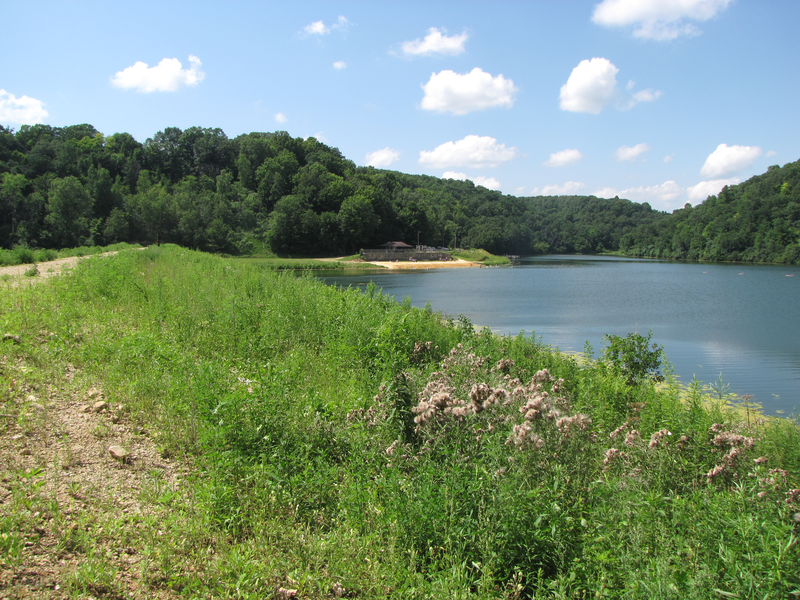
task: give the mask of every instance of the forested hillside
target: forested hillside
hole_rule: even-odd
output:
[[[189,247],[218,252],[249,253],[267,246],[279,254],[312,255],[352,252],[391,240],[450,246],[481,247],[494,253],[592,252],[617,248],[623,235],[639,225],[655,223],[665,215],[644,204],[590,197],[553,197],[517,198],[461,181],[356,166],[336,149],[311,138],[294,138],[285,132],[245,134],[230,140],[220,128],[167,128],[141,143],[125,132],[105,137],[89,124],[61,128],[45,125],[23,126],[17,132],[0,127],[0,245],[54,248],[121,242],[173,242]]]
[[[763,174],[737,185],[724,187],[718,195],[709,197],[702,203],[693,208],[689,205],[658,221],[646,224],[623,236],[620,245],[622,251],[631,256],[720,261],[734,261],[800,264],[800,161],[782,166],[772,166]]]

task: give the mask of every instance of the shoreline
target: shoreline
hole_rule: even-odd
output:
[[[462,259],[454,259],[449,261],[418,261],[414,262],[408,261],[364,261],[364,264],[371,264],[376,266],[393,270],[423,270],[443,268],[459,268],[484,267],[482,264]]]

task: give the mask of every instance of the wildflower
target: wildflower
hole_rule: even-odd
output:
[[[765,463],[769,459],[765,456],[762,456],[754,460],[754,463],[758,465]]]
[[[763,491],[761,493],[760,491],[757,495],[758,498],[763,498],[767,496],[767,492]]]
[[[390,456],[394,455],[396,446],[397,446],[399,440],[395,440],[390,446],[386,448],[385,453]]]
[[[516,364],[512,359],[500,359],[496,364],[494,370],[506,373]]]
[[[709,484],[713,478],[718,476],[725,471],[726,465],[717,465],[710,471],[706,474]]]
[[[474,384],[471,390],[470,395],[475,412],[480,412],[483,408],[483,404],[494,391],[484,383]]]
[[[659,431],[652,434],[648,448],[657,448],[661,442],[666,436],[670,436],[673,434],[665,428]],[[665,439],[664,443],[665,447],[667,445],[667,441]]]
[[[729,445],[733,447],[742,447],[751,448],[754,444],[754,440],[755,439],[731,432],[720,432],[713,438],[711,443],[717,446]]]
[[[625,422],[620,426],[612,432],[609,434],[609,438],[613,439],[614,438],[618,435],[626,430],[629,426],[628,422]]]
[[[585,431],[592,422],[590,418],[586,415],[580,413],[570,417],[561,417],[556,422],[556,426],[562,433],[565,438],[571,433],[575,431]]]
[[[613,448],[609,448],[604,454],[604,462],[603,460],[604,467],[603,471],[606,472],[614,461],[620,458],[625,455],[619,449]]]
[[[512,433],[507,440],[506,444],[514,443],[519,448],[532,447],[536,449],[541,449],[544,445],[544,440],[537,434],[533,430],[528,422],[524,422],[515,426],[514,427]]]

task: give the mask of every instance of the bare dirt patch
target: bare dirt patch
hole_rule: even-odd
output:
[[[85,597],[132,598],[173,598],[172,591],[147,586],[148,569],[142,541],[165,508],[155,500],[159,494],[179,494],[184,471],[174,462],[162,457],[146,429],[136,423],[124,406],[108,404],[101,389],[86,386],[70,365],[56,378],[40,380],[20,358],[11,361],[4,356],[0,360],[0,373],[9,379],[11,402],[4,402],[0,424],[0,598],[52,598]],[[111,447],[122,449],[124,456],[114,456]]]

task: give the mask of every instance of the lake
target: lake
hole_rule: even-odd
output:
[[[721,374],[733,393],[752,395],[768,414],[789,414],[800,405],[800,267],[790,266],[695,263],[574,255],[525,258],[515,267],[353,272],[321,277],[328,284],[364,287],[370,280],[399,301],[409,297],[413,306],[423,307],[428,300],[434,310],[453,316],[466,315],[475,325],[484,326],[499,334],[515,335],[522,331],[566,352],[582,352],[586,341],[593,345],[596,357],[602,349],[604,334],[653,333],[653,341],[661,345],[677,376],[686,384],[694,377],[706,383],[716,382]]]

